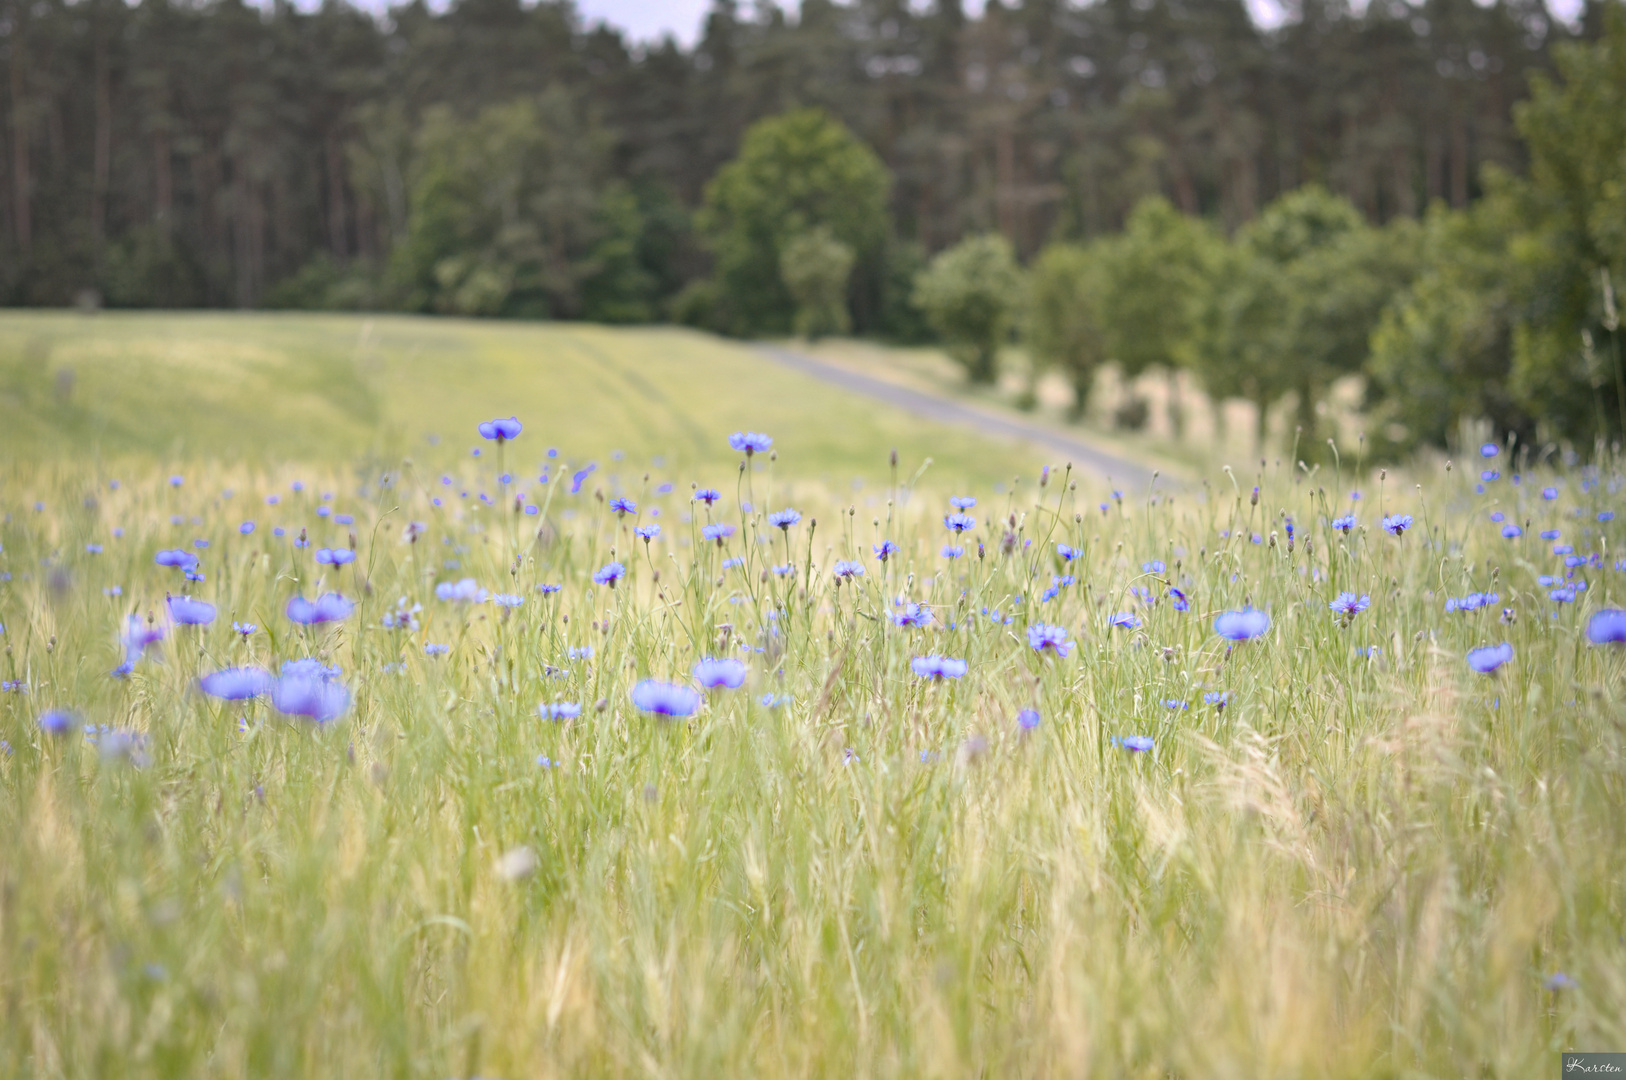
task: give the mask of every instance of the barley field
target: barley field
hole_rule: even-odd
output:
[[[1622,462],[1501,444],[1385,473],[1356,460],[1235,462],[1188,481],[1129,492],[1014,448],[912,420],[756,363],[735,346],[676,332],[304,318],[5,316],[0,337],[0,1073],[22,1077],[744,1077],[1523,1078],[1557,1073],[1560,1049],[1626,1049],[1626,709]]]

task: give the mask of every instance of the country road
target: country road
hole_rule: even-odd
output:
[[[948,398],[894,383],[775,344],[759,342],[752,347],[764,357],[792,369],[930,420],[973,429],[992,437],[1028,443],[1054,453],[1077,469],[1086,469],[1131,489],[1146,489],[1152,482],[1153,470],[1144,465],[1113,454],[1060,431],[1005,416]]]

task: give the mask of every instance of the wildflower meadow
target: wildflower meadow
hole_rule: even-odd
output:
[[[774,429],[705,432],[705,452],[617,456],[609,445],[558,445],[546,426],[519,412],[448,417],[437,442],[406,457],[305,462],[11,461],[0,485],[0,1071],[9,1076],[232,1077],[1535,1077],[1556,1069],[1560,1049],[1626,1049],[1626,652],[1626,477],[1612,455],[1591,463],[1509,442],[1387,473],[1359,462],[1252,462],[1129,491],[1055,461],[995,483],[879,452],[847,476],[799,459],[798,440]]]

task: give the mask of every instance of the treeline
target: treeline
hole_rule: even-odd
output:
[[[1021,0],[968,18],[956,0],[918,10],[904,0],[804,0],[796,13],[717,2],[695,47],[630,45],[613,27],[585,26],[570,3],[461,0],[440,14],[414,2],[377,19],[337,2],[311,12],[219,2],[0,0],[0,303],[377,309],[631,322],[674,318],[738,335],[846,329],[896,338],[957,334],[934,303],[928,261],[967,239],[996,263],[1005,249],[1040,282],[1070,258],[1075,274],[1172,273],[1138,239],[1161,230],[1184,275],[1254,283],[1251,299],[1209,300],[1192,316],[1208,337],[1176,334],[1167,304],[1138,293],[1100,311],[1099,320],[1146,318],[1090,347],[1125,367],[1188,365],[1220,392],[1265,398],[1324,386],[1326,373],[1369,365],[1356,325],[1382,326],[1383,357],[1438,354],[1442,341],[1475,353],[1465,372],[1538,352],[1530,325],[1574,328],[1584,300],[1576,287],[1531,309],[1510,290],[1463,326],[1459,299],[1503,291],[1507,230],[1531,214],[1539,143],[1514,125],[1533,75],[1550,74],[1564,42],[1600,40],[1610,0],[1585,6],[1575,32],[1550,21],[1540,0],[1301,3],[1283,28],[1261,32],[1239,0]],[[1376,290],[1283,329],[1281,292],[1345,281],[1315,236],[1271,238],[1319,214]],[[1488,414],[1507,427],[1582,402],[1599,421],[1591,389],[1548,400],[1512,377]],[[1309,367],[1289,358],[1330,319],[1342,337]],[[1044,336],[1025,305],[1004,322]],[[1373,353],[1374,388],[1401,385]],[[1555,337],[1543,347],[1553,364],[1574,352]],[[1603,265],[1577,247],[1565,266]]]

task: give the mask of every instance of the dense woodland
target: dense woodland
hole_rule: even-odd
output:
[[[1038,265],[1046,245],[1104,243],[1161,206],[1181,219],[1161,242],[1183,251],[1196,222],[1224,246],[1261,248],[1261,214],[1290,192],[1320,193],[1294,211],[1364,235],[1403,236],[1403,255],[1369,254],[1389,287],[1358,312],[1360,368],[1380,311],[1425,268],[1427,207],[1470,208],[1502,177],[1527,176],[1532,158],[1514,117],[1567,42],[1601,41],[1610,0],[1587,5],[1576,27],[1554,23],[1538,0],[1379,2],[1358,12],[1335,0],[1307,0],[1274,32],[1255,27],[1240,0],[1029,0],[969,18],[954,0],[919,10],[903,0],[805,1],[797,12],[717,2],[695,47],[631,44],[613,27],[585,25],[570,3],[460,0],[438,14],[419,1],[377,18],[333,1],[314,12],[222,2],[7,0],[0,4],[0,303],[367,308],[634,322],[674,317],[742,335],[803,329],[822,265],[842,272],[830,327],[899,338],[946,332],[917,287],[930,258],[968,238],[1002,237],[1017,265]],[[1121,333],[1105,359],[1194,366],[1204,351],[1216,389],[1260,398],[1314,387],[1254,377],[1270,360],[1162,337],[1126,344]],[[755,183],[781,189],[765,201],[728,169],[755,123],[789,113],[803,127],[761,137]],[[1191,273],[1247,278],[1216,253]],[[1232,304],[1268,315],[1277,302],[1263,292]],[[1531,411],[1507,406],[1498,426],[1529,427]],[[1214,325],[1228,318],[1211,305],[1186,320]],[[1305,253],[1277,237],[1281,266]],[[1146,296],[1154,322],[1168,305]]]

